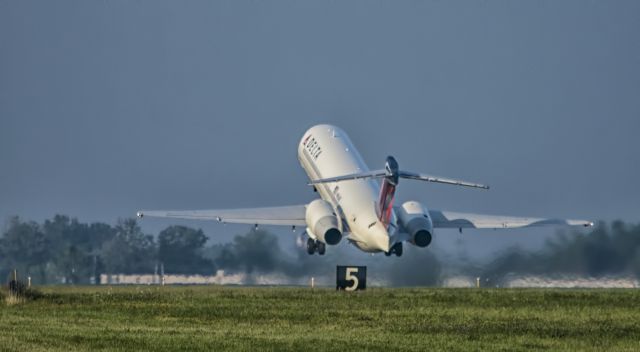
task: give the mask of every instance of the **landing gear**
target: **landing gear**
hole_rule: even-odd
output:
[[[402,256],[403,252],[403,247],[401,242],[397,242],[399,243],[394,244],[389,251],[390,252],[385,252],[386,257],[387,256],[391,256],[389,255],[394,254],[399,257]]]
[[[393,248],[395,249],[395,253],[398,257],[402,256],[403,252],[403,246],[401,242],[397,243],[391,248]]]
[[[315,242],[313,239],[309,238],[307,241],[307,252],[309,255],[313,255],[315,252],[315,246],[316,248]]]
[[[307,243],[307,252],[310,256],[317,252],[320,255],[324,255],[326,251],[326,245],[325,243],[308,238]]]

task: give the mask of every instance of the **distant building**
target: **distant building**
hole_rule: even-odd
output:
[[[640,282],[637,278],[629,277],[603,277],[599,278],[591,277],[565,276],[552,277],[536,276],[522,276],[513,274],[509,274],[497,281],[493,281],[485,278],[480,278],[480,287],[487,287],[524,288],[640,288]],[[455,276],[443,280],[442,287],[476,287],[476,278],[464,276]]]
[[[577,277],[573,276],[555,277],[527,276],[513,277],[508,276],[503,282],[503,287],[518,288],[516,287],[563,288],[640,288],[640,282],[637,278],[619,277],[603,277],[599,278],[591,277]]]
[[[221,285],[306,285],[309,278],[302,278],[298,280],[282,275],[249,275],[244,273],[234,274],[225,274],[224,270],[218,270],[215,276],[195,275],[176,275],[168,274],[164,275],[164,283],[168,285],[176,284],[195,285],[206,285],[210,284]],[[162,275],[144,274],[102,274],[100,277],[100,284],[113,285],[153,285],[162,284]]]

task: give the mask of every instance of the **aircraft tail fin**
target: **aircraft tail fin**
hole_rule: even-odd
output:
[[[396,184],[394,184],[389,178],[383,178],[380,190],[378,203],[376,209],[378,213],[378,217],[383,224],[388,225],[390,222],[396,188]]]

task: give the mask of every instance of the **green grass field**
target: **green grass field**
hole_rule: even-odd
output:
[[[175,350],[353,350],[538,350],[640,350],[640,290],[488,289],[373,289],[356,293],[337,292],[331,289],[197,286],[183,287],[159,287],[155,286],[103,287],[44,287],[39,290],[45,294],[40,298],[19,304],[0,303],[0,351]]]

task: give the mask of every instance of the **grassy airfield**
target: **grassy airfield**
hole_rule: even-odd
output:
[[[41,287],[42,297],[19,304],[0,303],[0,351],[52,351],[125,350],[148,351],[293,350],[402,350],[421,351],[433,349],[446,350],[611,350],[640,351],[640,290],[488,289],[374,289],[356,293],[337,292],[331,289],[197,286],[183,287],[159,287],[155,286],[111,287]]]

